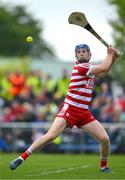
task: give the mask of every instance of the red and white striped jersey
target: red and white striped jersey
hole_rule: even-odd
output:
[[[64,102],[71,105],[76,107],[78,108],[89,109],[90,102],[92,97],[92,92],[94,84],[94,79],[95,79],[94,75],[91,75],[89,74],[93,66],[88,63],[82,63],[76,62],[76,63],[73,69],[70,81],[68,92],[67,94]]]

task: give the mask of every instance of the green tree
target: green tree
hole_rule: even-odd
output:
[[[32,17],[31,14],[27,13],[24,7],[22,6],[17,6],[9,8],[2,6],[0,6],[0,56],[24,56],[31,55],[36,57],[40,57],[46,55],[50,55],[54,56],[53,49],[50,45],[49,45],[43,40],[42,33],[43,29],[42,28],[39,24],[39,22]],[[29,35],[33,37],[34,40],[33,43],[27,43],[26,41],[26,37],[29,36]]]
[[[122,83],[125,83],[125,77],[124,79],[125,75],[125,1],[123,0],[108,0],[109,4],[114,6],[116,11],[116,15],[117,15],[116,19],[110,20],[110,23],[113,29],[113,34],[112,34],[114,42],[114,46],[119,49],[119,50],[122,54],[119,59],[119,60],[115,66],[113,67],[112,71],[113,77],[116,77],[114,78],[118,80]]]

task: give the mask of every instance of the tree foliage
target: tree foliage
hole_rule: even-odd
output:
[[[27,13],[24,7],[22,6],[18,6],[9,8],[2,6],[0,6],[0,56],[24,56],[31,55],[36,57],[40,57],[44,55],[54,55],[52,47],[47,44],[44,40],[42,36],[42,32],[43,30],[39,24],[39,22],[32,17],[31,14]],[[29,36],[29,35],[33,37],[34,40],[33,43],[27,43],[26,41],[26,37]]]
[[[117,15],[117,18],[113,20],[110,20],[110,23],[113,29],[113,36],[114,42],[114,46],[119,49],[119,50],[122,54],[119,59],[119,60],[115,66],[114,64],[113,71],[113,75],[115,78],[116,79],[120,81],[125,83],[125,77],[124,79],[125,75],[125,1],[123,0],[108,0],[109,4],[113,5],[115,7]]]

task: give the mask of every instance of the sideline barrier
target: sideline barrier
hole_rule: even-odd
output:
[[[21,122],[19,123],[13,122],[9,123],[0,123],[0,150],[4,152],[15,152],[24,151],[35,139],[39,137],[46,132],[50,128],[52,123],[29,123]],[[96,141],[88,135],[81,130],[75,127],[73,129],[67,128],[65,129],[63,133],[52,142],[48,144],[45,148],[43,148],[42,152],[53,152],[72,153],[95,153],[99,152],[99,145],[97,141]],[[125,151],[125,123],[103,123],[103,125],[107,131],[110,137],[111,143],[111,152],[118,153],[124,153]]]

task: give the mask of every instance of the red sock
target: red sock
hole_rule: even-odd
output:
[[[22,160],[26,160],[32,153],[30,149],[27,150],[20,156]]]
[[[102,159],[104,158],[102,158],[100,163],[101,169],[102,169],[106,167],[107,167],[107,158]]]

